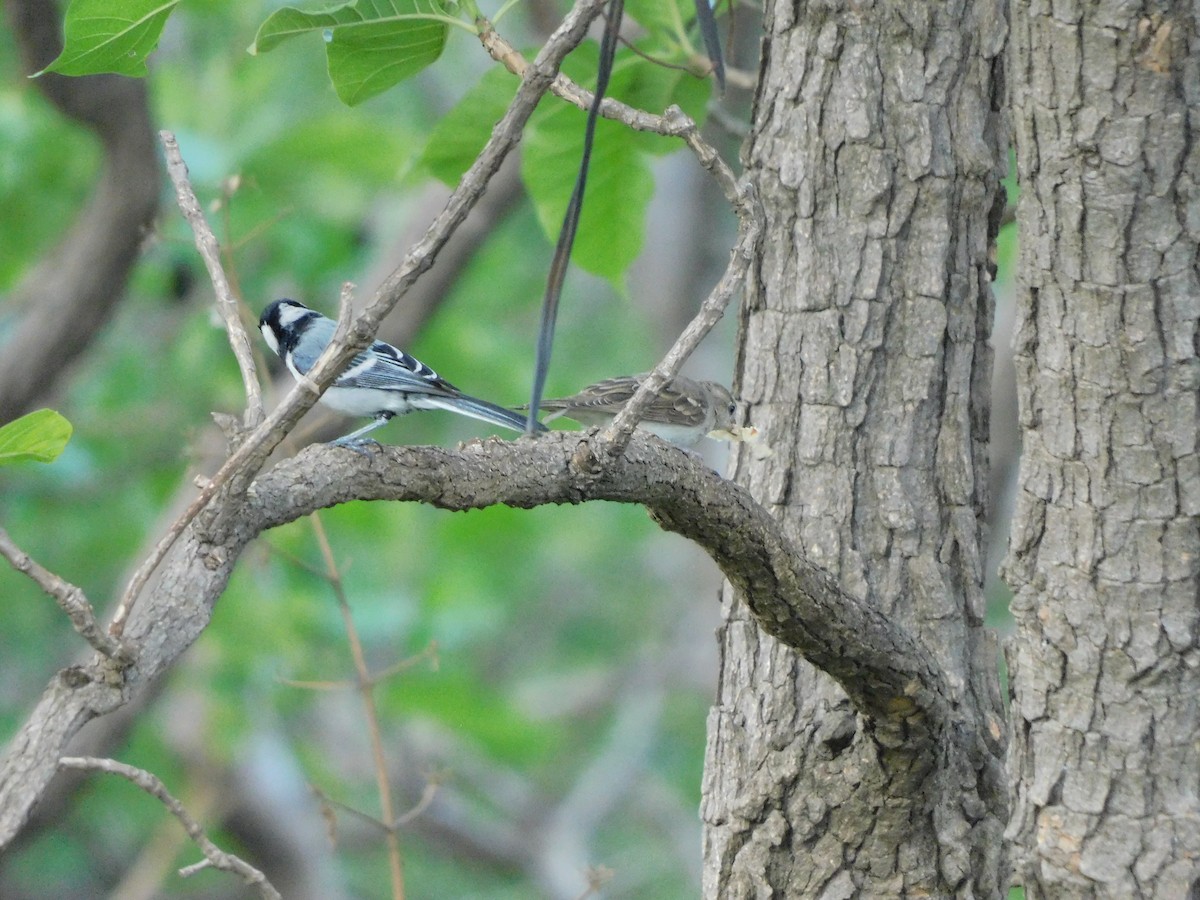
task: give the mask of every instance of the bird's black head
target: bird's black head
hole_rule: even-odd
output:
[[[294,345],[300,330],[297,326],[303,321],[320,315],[297,301],[287,298],[272,301],[263,311],[259,320],[259,328],[266,342],[276,354],[281,356]]]

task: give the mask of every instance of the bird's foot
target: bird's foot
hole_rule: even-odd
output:
[[[344,447],[369,458],[373,457],[375,450],[382,450],[382,445],[376,440],[371,438],[348,436],[329,442],[328,446],[335,447]]]

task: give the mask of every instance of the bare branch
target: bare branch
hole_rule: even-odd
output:
[[[254,887],[265,900],[281,900],[281,896],[261,871],[233,854],[220,850],[207,836],[203,828],[188,813],[179,801],[170,794],[160,779],[145,770],[109,759],[90,757],[65,757],[59,760],[59,765],[69,768],[104,772],[122,777],[158,799],[180,823],[205,856],[205,861],[180,869],[180,877],[186,877],[203,868],[211,867],[237,875],[248,885]]]
[[[95,649],[109,658],[124,661],[128,661],[127,650],[119,642],[112,639],[99,627],[91,603],[81,589],[42,567],[17,546],[5,530],[0,526],[0,555],[7,559],[15,570],[29,577],[44,591],[55,599],[60,607],[68,616],[77,632]]]
[[[344,624],[357,677],[357,688],[364,710],[380,802],[382,821],[386,823],[385,833],[393,898],[403,898],[405,894],[402,852],[394,823],[396,818],[379,720],[378,709],[374,694],[375,682],[369,669],[332,548],[320,517],[314,514],[311,518],[315,534],[326,568],[325,577],[333,593]],[[343,291],[343,313],[349,312],[348,292]]]
[[[187,167],[180,153],[174,133],[164,130],[158,133],[166,155],[168,174],[175,188],[177,205],[193,231],[197,249],[204,262],[215,291],[216,306],[225,324],[229,341],[241,373],[247,404],[242,426],[248,430],[257,427],[265,417],[262,394],[248,336],[242,321],[239,303],[234,296],[220,260],[220,246],[205,218],[202,209],[189,181]]]
[[[443,775],[435,773],[427,778],[421,797],[408,811],[396,818],[393,827],[397,828],[406,825],[420,817],[432,803],[441,787]]]

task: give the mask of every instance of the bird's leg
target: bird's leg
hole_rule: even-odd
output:
[[[349,434],[330,442],[330,446],[344,446],[368,456],[372,454],[364,447],[369,444],[379,448],[379,442],[373,439],[362,437],[370,432],[387,423],[394,416],[390,411],[377,415],[373,421],[359,429]]]

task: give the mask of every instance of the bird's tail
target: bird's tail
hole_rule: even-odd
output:
[[[423,405],[444,409],[520,432],[526,431],[527,415],[464,394],[452,398],[422,397]],[[537,432],[544,432],[548,430],[542,423],[535,423]]]

